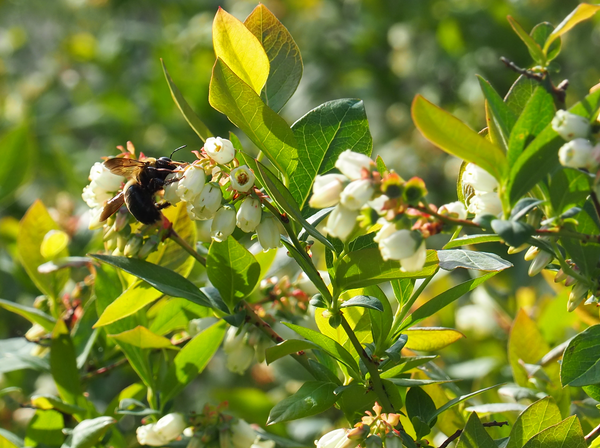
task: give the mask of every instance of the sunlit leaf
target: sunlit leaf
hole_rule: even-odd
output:
[[[451,240],[442,248],[445,249],[452,249],[458,247],[469,245],[472,245],[490,242],[497,242],[502,240],[501,236],[494,234],[480,234],[478,235],[465,235],[461,237]]]
[[[436,252],[439,259],[440,268],[447,270],[453,270],[458,268],[462,268],[483,271],[494,271],[498,272],[513,266],[512,264],[495,254],[484,252],[475,251],[460,249],[442,250]]]
[[[588,328],[574,337],[570,342],[564,352],[564,356],[561,365],[561,382],[563,386],[582,386],[600,383],[600,325],[595,325]]]
[[[559,423],[544,430],[527,441],[522,448],[587,448],[587,444],[584,438],[580,422],[575,414]]]
[[[178,350],[178,347],[174,346],[169,339],[154,333],[142,326],[138,326],[133,329],[117,334],[110,334],[109,337],[119,340],[121,342],[130,344],[143,349],[156,349],[165,348]]]
[[[282,400],[273,407],[268,420],[267,425],[293,420],[318,414],[330,408],[337,400],[337,396],[333,393],[339,386],[334,383],[328,382],[306,381],[295,394]]]
[[[560,411],[558,407],[555,403],[552,397],[549,396],[537,401],[531,405],[518,417],[511,430],[509,441],[505,448],[520,448],[531,438],[545,429],[556,424],[560,423],[561,419]]]
[[[470,416],[464,429],[457,443],[457,448],[498,448],[490,435],[486,432],[485,428],[480,421],[476,412],[473,412]]]
[[[45,330],[50,331],[54,328],[56,321],[55,319],[37,308],[30,307],[6,300],[0,299],[0,307],[24,317],[32,323],[36,323],[42,326]]]
[[[590,18],[600,9],[600,5],[594,5],[586,3],[581,3],[557,26],[547,40],[542,51],[547,52],[554,40],[568,32],[571,29],[581,22]]]
[[[159,299],[163,294],[152,286],[145,282],[141,281],[135,283],[122,293],[118,298],[108,305],[98,320],[94,325],[95,329],[115,322],[128,316],[132,315],[149,304]]]
[[[405,347],[408,349],[415,351],[436,351],[449,345],[466,336],[454,329],[437,327],[419,327],[417,328],[410,328],[405,330],[404,333],[409,337]]]
[[[525,310],[521,309],[518,313],[511,329],[508,346],[508,359],[513,371],[514,381],[521,386],[525,387],[529,386],[528,375],[521,362],[532,364],[536,363],[548,352],[549,348],[547,344],[543,339],[535,323],[527,314]]]
[[[115,418],[104,416],[82,421],[74,428],[71,434],[64,443],[61,448],[91,448],[97,445],[97,443],[104,435],[109,428],[116,423]]]

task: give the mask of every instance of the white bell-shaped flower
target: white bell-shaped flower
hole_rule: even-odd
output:
[[[245,421],[240,419],[231,425],[231,441],[234,448],[250,448],[256,439],[257,435],[256,431]]]
[[[221,242],[231,235],[235,229],[236,223],[236,212],[234,207],[228,204],[226,204],[218,210],[215,215],[211,224],[211,237],[214,241]]]
[[[222,193],[218,184],[212,183],[205,184],[205,186],[199,196],[195,199],[193,203],[196,219],[203,220],[212,219],[215,215],[216,211],[221,207]]]
[[[233,169],[230,174],[231,187],[235,190],[239,192],[247,192],[253,187],[255,180],[255,175],[251,169],[248,166],[244,165]]]
[[[179,181],[183,176],[183,172],[179,171],[180,172],[175,172],[168,175],[165,180],[164,193],[164,200],[169,203],[173,205],[177,203],[181,200],[177,192],[179,185]]]
[[[339,443],[344,441],[347,437],[346,436],[346,429],[340,428],[329,432],[322,436],[319,440],[315,441],[316,448],[336,448]]]
[[[352,182],[346,186],[342,192],[340,201],[343,206],[350,210],[358,210],[372,198],[374,191],[373,183],[368,179],[360,179]]]
[[[139,445],[156,446],[163,446],[169,442],[156,431],[156,424],[149,424],[147,425],[139,426],[136,430],[136,435]]]
[[[206,182],[206,176],[203,168],[196,164],[194,164],[187,167],[183,174],[183,178],[178,182],[177,195],[184,201],[191,202],[199,196],[203,189]]]
[[[473,163],[469,163],[465,168],[462,177],[462,183],[470,186],[477,192],[494,192],[498,186],[498,181],[493,176],[483,169]]]
[[[261,221],[262,213],[261,205],[259,200],[248,196],[242,203],[236,215],[236,224],[243,232],[253,232]]]
[[[368,156],[352,151],[349,149],[341,153],[336,161],[335,166],[339,171],[352,180],[356,180],[362,178],[363,172],[365,169],[370,171],[375,165],[373,161]]]
[[[575,168],[591,168],[598,164],[593,156],[594,148],[589,140],[582,138],[576,138],[563,145],[559,150],[559,161],[563,166]]]
[[[161,418],[155,425],[154,430],[161,436],[168,441],[173,440],[180,436],[183,431],[187,426],[186,422],[182,414],[178,413],[169,413]]]
[[[264,214],[261,222],[256,229],[258,240],[264,252],[281,246],[280,233],[277,219],[271,214]]]
[[[400,260],[411,257],[415,254],[421,243],[421,237],[415,232],[406,229],[402,229],[394,232],[384,238],[380,239],[378,244],[383,260]]]
[[[589,120],[581,116],[562,110],[558,110],[555,115],[551,123],[552,127],[563,139],[568,141],[579,138],[588,138],[591,128]]]
[[[328,218],[326,229],[329,235],[336,237],[343,241],[347,239],[356,225],[356,221],[359,215],[359,211],[355,210],[350,210],[338,203],[332,211]]]
[[[204,149],[209,157],[217,163],[220,164],[226,164],[230,162],[234,159],[235,155],[235,149],[231,141],[224,139],[220,137],[208,137],[204,145]]]
[[[442,215],[446,215],[452,218],[463,220],[467,218],[467,210],[462,202],[457,201],[442,205],[438,210],[438,213]]]
[[[309,201],[309,205],[313,208],[324,208],[333,206],[338,203],[345,184],[348,182],[348,178],[341,174],[328,174],[316,177],[313,186],[313,193]]]
[[[470,199],[469,204],[468,211],[478,216],[489,214],[497,216],[502,212],[502,205],[497,193],[491,192],[489,193],[485,193],[477,194]]]
[[[403,271],[408,272],[416,272],[421,270],[424,266],[426,261],[427,253],[425,241],[423,240],[416,250],[412,256],[400,259],[400,263]]]
[[[91,167],[90,171],[89,180],[100,188],[106,191],[110,192],[114,192],[118,190],[123,182],[124,182],[125,178],[121,176],[113,174],[103,163],[97,162]]]

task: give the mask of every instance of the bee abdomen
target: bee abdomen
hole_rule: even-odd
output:
[[[144,224],[152,224],[161,219],[161,213],[157,208],[155,204],[153,194],[138,184],[133,183],[125,187],[125,202],[132,215],[140,222]]]

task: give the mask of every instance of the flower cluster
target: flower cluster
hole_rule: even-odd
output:
[[[562,146],[559,150],[559,157],[560,163],[564,166],[574,168],[583,168],[593,171],[597,169],[600,164],[600,144],[595,145],[589,140],[591,128],[590,122],[585,117],[570,113],[564,110],[558,110],[555,115],[551,123],[552,127],[567,143]]]
[[[83,189],[82,198],[90,208],[90,229],[94,229],[102,227],[103,223],[99,221],[100,214],[102,213],[104,204],[113,197],[122,186],[126,178],[114,174],[102,163],[96,162],[92,167],[88,178],[91,182]]]
[[[140,445],[157,446],[163,446],[179,437],[187,426],[186,422],[182,414],[176,413],[171,413],[164,416],[155,423],[144,425],[137,428],[136,433],[137,439]]]
[[[465,168],[462,177],[463,190],[467,187],[472,190],[472,194],[469,199],[468,204],[468,211],[476,216],[491,215],[498,216],[502,211],[502,205],[497,192],[498,188],[498,182],[493,176],[483,169],[472,163],[468,163]]]
[[[399,260],[403,270],[410,272],[421,270],[426,262],[426,252],[425,239],[441,230],[442,224],[438,219],[428,214],[427,210],[437,210],[432,206],[425,207],[422,201],[427,192],[424,182],[420,178],[414,177],[406,181],[392,170],[378,171],[377,166],[368,156],[347,150],[340,154],[335,164],[340,173],[320,175],[316,177],[309,205],[314,208],[334,207],[327,220],[325,229],[328,234],[345,242],[351,240],[361,232],[369,232],[379,230],[373,239],[378,245],[383,260]],[[463,220],[466,215],[466,209],[459,203],[451,203],[441,208],[440,213]]]

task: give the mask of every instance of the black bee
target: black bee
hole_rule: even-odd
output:
[[[115,158],[107,160],[103,163],[113,174],[125,177],[129,179],[120,193],[107,202],[100,217],[100,221],[104,221],[116,212],[125,204],[132,215],[140,222],[144,224],[153,224],[161,219],[162,215],[160,210],[170,205],[167,201],[158,205],[155,200],[156,193],[164,189],[166,177],[175,171],[180,164],[166,157],[148,158],[143,161],[125,158]]]

